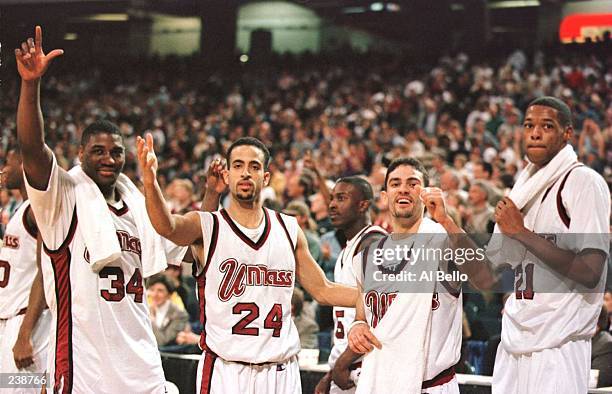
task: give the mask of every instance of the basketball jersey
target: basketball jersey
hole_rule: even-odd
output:
[[[53,317],[49,353],[49,379],[55,393],[165,393],[165,379],[160,356],[150,322],[142,278],[141,245],[133,214],[125,203],[118,209],[108,205],[122,252],[120,259],[110,263],[97,273],[92,270],[76,211],[75,184],[70,175],[58,167],[54,161],[47,191],[40,191],[28,185],[28,193],[44,243],[44,249],[47,256],[41,265],[43,273],[46,297]]]
[[[251,363],[282,362],[297,354],[300,349],[299,335],[291,316],[291,300],[295,283],[296,267],[295,251],[299,228],[296,219],[264,208],[264,222],[263,231],[256,242],[246,236],[225,210],[211,213],[200,212],[204,244],[203,264],[196,266],[197,290],[203,329],[200,344],[203,349],[213,353],[227,361]]]
[[[355,287],[357,283],[355,274],[353,270],[353,259],[355,255],[360,248],[362,241],[368,234],[375,233],[385,235],[388,233],[379,226],[368,225],[351,239],[347,241],[346,245],[342,250],[336,261],[334,272],[334,282]],[[333,368],[335,362],[338,358],[345,350],[348,345],[348,332],[346,331],[355,319],[355,308],[333,306],[333,312],[334,328],[333,345],[328,359],[330,367]]]
[[[430,324],[430,332],[427,342],[428,347],[423,380],[430,380],[456,364],[460,358],[462,335],[462,301],[460,290],[453,288],[451,284],[445,281],[435,282],[435,291],[432,295],[432,314]],[[397,286],[392,282],[388,283],[380,282],[375,288],[365,289],[362,295],[365,308],[366,321],[374,329],[392,304],[398,293]],[[373,277],[374,271],[379,269],[379,265],[370,260],[372,256],[371,249],[376,248],[380,249],[387,248],[392,249],[399,245],[403,245],[405,241],[394,241],[388,236],[375,244],[371,244],[363,253],[356,255],[354,267],[360,266],[363,274],[359,279],[366,277]],[[437,235],[446,233],[442,226],[428,218],[424,218],[417,233],[427,236],[432,233],[435,237],[425,246],[432,249],[447,247],[447,236],[438,237]],[[450,272],[449,263],[445,261],[438,261],[439,271]],[[367,256],[364,262],[363,256]]]
[[[597,321],[603,301],[603,288],[607,270],[606,263],[599,285],[594,289],[585,291],[573,281],[564,277],[527,252],[524,261],[515,270],[515,291],[506,301],[502,322],[501,345],[512,354],[530,353],[559,346],[571,340],[589,339],[594,335]],[[539,209],[530,209],[533,205],[526,207],[526,222],[535,223],[534,232],[554,243],[557,247],[577,253],[586,248],[599,249],[609,254],[610,194],[605,180],[593,170],[585,166],[577,166],[569,171],[543,193]]]
[[[3,245],[0,250],[0,319],[8,319],[18,314],[22,309],[27,308],[30,291],[37,272],[36,257],[36,233],[31,233],[26,223],[27,212],[31,209],[29,202],[25,201],[14,214],[7,225],[3,241]]]

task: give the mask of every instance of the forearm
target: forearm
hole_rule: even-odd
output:
[[[355,307],[357,299],[359,295],[356,288],[325,280],[325,283],[317,295],[313,294],[316,301],[323,305],[339,306],[344,307]]]
[[[28,307],[19,331],[19,336],[23,338],[30,338],[34,328],[39,318],[44,310],[47,306],[44,296],[44,291],[42,274],[39,269],[34,280],[29,296]]]
[[[605,257],[603,251],[600,256],[591,254],[590,258],[586,258],[569,250],[559,248],[552,243],[539,236],[535,233],[525,229],[526,230],[516,235],[516,239],[541,261],[560,274],[587,287],[592,288],[597,285],[603,272],[603,266],[605,263]]]
[[[201,204],[201,210],[204,211],[209,212],[213,212],[218,210],[220,198],[220,194],[207,190],[206,191],[203,200]]]
[[[344,369],[348,369],[358,358],[362,356],[362,354],[359,354],[351,350],[351,348],[347,346],[345,350],[339,357],[336,361],[334,368]]]
[[[329,205],[331,201],[331,195],[330,191],[327,186],[326,181],[326,180],[320,172],[317,172],[317,177],[319,186],[319,190],[325,202],[326,206],[330,206]]]
[[[43,117],[40,105],[40,79],[32,81],[22,81],[17,114],[17,135],[20,148],[22,153],[24,169],[32,185],[38,189],[45,189],[47,181],[50,175],[52,162],[52,153],[48,147],[46,147],[44,140],[44,124]]]
[[[176,228],[176,224],[172,214],[167,207],[167,205],[157,180],[150,182],[144,182],[144,189],[145,201],[147,212],[153,226],[157,233],[166,238],[172,240],[172,236]]]
[[[462,273],[467,275],[471,283],[480,290],[489,290],[495,285],[496,281],[490,262],[485,257],[481,259],[476,258],[472,259],[465,259],[464,264],[456,264],[458,270]],[[440,223],[448,233],[450,245],[454,250],[471,250],[475,251],[479,248],[463,229],[461,229],[449,216],[446,220]],[[479,254],[473,253],[475,257]]]

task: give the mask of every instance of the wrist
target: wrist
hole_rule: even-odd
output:
[[[348,328],[348,332],[350,333],[350,332],[355,326],[363,324],[367,325],[367,322],[363,320],[355,320],[350,324]]]

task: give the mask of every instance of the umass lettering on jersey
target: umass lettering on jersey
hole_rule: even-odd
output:
[[[369,308],[372,314],[372,320],[370,323],[373,329],[375,328],[384,316],[396,297],[398,293],[394,292],[387,293],[371,290],[366,293],[364,302],[366,307]],[[432,311],[438,310],[440,306],[439,296],[437,292],[435,292],[432,297]]]
[[[219,270],[223,275],[218,294],[219,299],[224,302],[228,301],[233,297],[240,297],[245,291],[247,286],[291,287],[293,284],[293,271],[289,270],[278,270],[270,269],[264,265],[251,265],[240,263],[235,259],[231,258],[223,261],[219,266]]]
[[[15,236],[8,234],[6,234],[3,239],[3,243],[5,247],[15,249],[19,249],[19,236]]]
[[[122,230],[117,230],[116,232],[120,246],[121,250],[125,252],[130,252],[135,254],[141,257],[141,242],[139,238],[132,236],[127,232]],[[90,264],[90,256],[87,248],[85,248],[84,255],[84,259]]]

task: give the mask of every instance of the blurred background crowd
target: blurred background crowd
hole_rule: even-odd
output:
[[[359,174],[367,178],[376,192],[371,221],[391,231],[386,211],[377,199],[389,161],[407,155],[425,162],[434,186],[442,187],[455,220],[469,233],[491,233],[493,226],[493,206],[511,187],[525,162],[521,144],[522,118],[527,103],[538,96],[553,95],[566,101],[574,113],[573,145],[581,161],[601,173],[612,185],[612,53],[609,41],[586,50],[570,47],[527,54],[521,50],[509,51],[503,56],[471,58],[460,51],[431,63],[382,52],[355,52],[349,49],[332,53],[274,56],[264,63],[238,64],[213,73],[205,73],[196,57],[174,57],[116,61],[106,58],[84,60],[68,55],[56,63],[43,83],[42,96],[47,140],[63,169],[77,164],[80,132],[95,119],[108,119],[120,125],[128,151],[125,171],[135,182],[139,179],[135,157],[135,137],[152,132],[160,162],[159,179],[172,211],[180,213],[199,208],[206,186],[206,169],[235,139],[246,135],[260,138],[272,151],[271,183],[261,194],[265,206],[295,214],[308,239],[311,253],[331,280],[337,257],[346,240],[332,228],[321,188],[332,188],[336,178]],[[199,322],[194,280],[187,271],[172,268],[148,281],[148,295],[155,335],[162,350],[197,353]],[[490,374],[501,328],[502,294],[464,294],[465,372]],[[304,348],[320,348],[320,361],[324,361],[331,347],[332,327],[331,309],[315,305],[309,295],[297,288],[291,303]],[[16,77],[3,81],[0,103],[0,163],[9,149],[16,145],[15,128],[19,81]],[[21,201],[20,193],[0,190],[0,213],[2,228]],[[599,331],[609,331],[609,315],[603,312]],[[606,293],[607,308],[612,311],[612,293]]]

